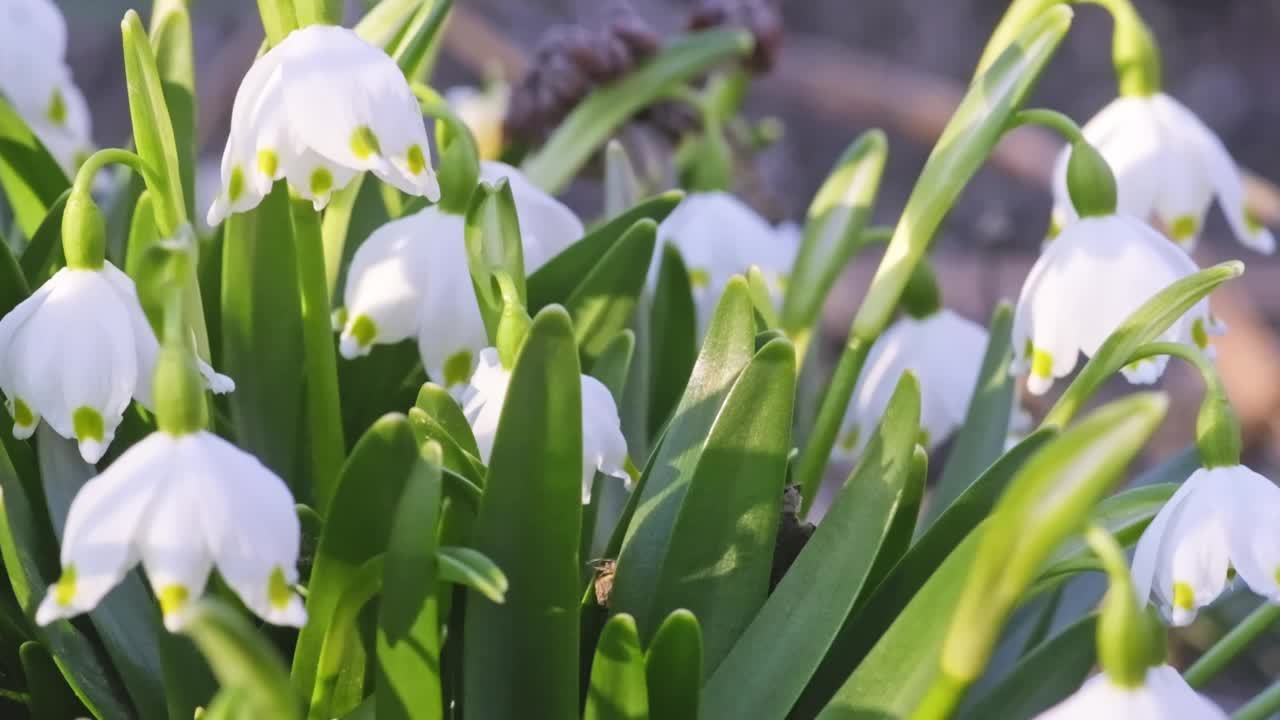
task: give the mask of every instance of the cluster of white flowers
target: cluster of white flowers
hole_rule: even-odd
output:
[[[14,108],[69,176],[73,174],[80,163],[92,150],[90,114],[83,95],[74,82],[66,62],[67,30],[64,18],[52,0],[0,0],[0,93]]]

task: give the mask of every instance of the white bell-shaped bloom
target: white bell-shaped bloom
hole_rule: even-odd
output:
[[[1173,720],[1225,720],[1228,716],[1211,701],[1191,688],[1178,672],[1168,664],[1148,669],[1143,683],[1136,687],[1126,687],[1115,682],[1104,673],[1096,675],[1084,683],[1080,689],[1062,702],[1037,716],[1036,720]]]
[[[509,87],[502,83],[496,83],[482,90],[469,86],[457,86],[449,88],[445,93],[445,100],[463,123],[467,126],[475,140],[479,157],[484,160],[496,160],[502,152],[504,141],[504,122],[509,104]]]
[[[1133,563],[1134,583],[1141,598],[1152,596],[1166,617],[1179,626],[1193,621],[1199,609],[1213,602],[1227,586],[1234,572],[1255,592],[1274,602],[1280,602],[1280,524],[1280,490],[1270,480],[1241,465],[1196,470],[1179,488],[1152,521],[1139,540]]]
[[[904,315],[890,326],[873,345],[845,415],[833,454],[834,458],[852,460],[860,453],[871,430],[880,421],[901,375],[910,370],[919,380],[921,391],[921,427],[930,448],[944,441],[963,423],[978,376],[987,342],[987,334],[984,328],[946,309],[941,309],[922,319]]]
[[[318,211],[359,172],[368,171],[404,192],[437,200],[440,191],[430,160],[425,127],[420,108],[399,68],[386,53],[360,39],[353,31],[341,27],[314,25],[293,32],[254,63],[240,85],[233,107],[230,133],[221,166],[222,189],[208,212],[209,225],[215,225],[230,213],[247,211],[258,204],[277,179],[284,178],[299,196],[312,200]]]
[[[1048,244],[1026,278],[1016,307],[1012,335],[1015,358],[1013,369],[1016,373],[1030,372],[1026,387],[1032,394],[1044,394],[1055,380],[1072,372],[1079,353],[1092,356],[1106,339],[1134,310],[1172,283],[1199,270],[1192,260],[1154,229],[1130,216],[1087,217],[1068,225],[1057,238]],[[1221,333],[1224,328],[1211,316],[1207,300],[1197,304],[1162,335],[1161,340],[1193,344],[1207,351],[1209,335]],[[1123,369],[1124,376],[1132,383],[1152,383],[1163,373],[1168,357],[1159,355]]]
[[[1207,212],[1215,197],[1239,241],[1255,250],[1270,254],[1274,249],[1274,236],[1247,211],[1241,173],[1220,139],[1187,108],[1166,94],[1158,93],[1147,97],[1123,96],[1114,100],[1083,127],[1084,137],[1100,151],[1116,176],[1118,210],[1141,219],[1158,218],[1173,240],[1189,250],[1197,240]],[[1069,150],[1065,148],[1058,157],[1055,172],[1055,217],[1061,222],[1076,216],[1066,190],[1066,166]]]
[[[81,454],[88,463],[96,463],[108,447],[131,399],[150,409],[153,371],[160,346],[141,308],[132,279],[108,262],[99,270],[62,268],[32,295],[0,319],[0,388],[14,422],[13,433],[18,438],[30,437],[42,417],[61,436],[77,440]],[[235,387],[229,378],[214,373],[208,365],[200,363],[201,372],[213,392],[228,392]]]
[[[469,272],[465,242],[465,218],[430,207],[418,213],[390,222],[374,231],[356,251],[346,279],[339,351],[348,359],[368,354],[373,345],[417,338],[424,367],[433,380],[455,390],[466,384],[479,353],[488,341]],[[490,183],[505,177],[511,185],[521,231],[526,270],[530,273],[583,236],[583,225],[571,210],[527,181],[517,170],[501,163],[487,162],[482,165],[482,180]]]
[[[631,479],[625,469],[627,450],[616,405],[608,389],[593,377],[582,375],[581,383],[583,459],[582,478],[582,498],[584,503],[589,501],[593,478],[596,472],[621,479],[629,485]],[[489,461],[511,375],[510,371],[501,366],[496,348],[486,348],[480,354],[479,364],[461,398],[464,413],[471,427],[483,462]]]
[[[744,274],[754,264],[763,272],[776,304],[780,301],[799,246],[799,233],[785,225],[776,229],[755,211],[733,195],[723,192],[707,192],[687,195],[675,210],[658,226],[657,241],[660,248],[669,243],[679,250],[689,275],[696,312],[699,338],[703,335],[725,286],[732,276]],[[651,288],[656,287],[662,253],[659,249],[650,268],[648,281]]]
[[[61,12],[51,0],[0,0],[0,93],[9,101],[67,174],[72,175],[82,159],[92,150],[90,118],[84,97],[73,81],[64,59],[66,48],[66,25]]]
[[[297,580],[300,528],[291,493],[283,481],[251,455],[212,433],[201,431],[177,436],[157,431],[132,447],[101,474],[89,480],[75,497],[69,510],[61,550],[62,574],[39,606],[35,620],[41,625],[91,610],[140,560],[164,613],[165,624],[171,631],[181,628],[184,608],[203,593],[210,571],[215,568],[251,611],[270,623],[300,627],[307,618],[300,599],[291,588]]]

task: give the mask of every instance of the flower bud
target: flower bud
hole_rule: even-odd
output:
[[[69,195],[64,208],[62,222],[62,240],[67,266],[73,269],[98,270],[103,267],[105,256],[105,223],[101,212],[94,201],[88,189],[76,186]]]
[[[1149,668],[1163,663],[1163,627],[1147,612],[1137,598],[1129,568],[1122,550],[1111,535],[1095,525],[1086,532],[1086,540],[1101,560],[1108,577],[1110,586],[1102,602],[1097,630],[1097,647],[1100,666],[1115,685],[1137,689],[1143,685]]]
[[[1110,167],[1100,153],[1085,140],[1081,139],[1073,142],[1067,168],[1067,186],[1070,199],[1080,217],[1099,216],[1107,216],[1115,213],[1117,205],[1117,193],[1115,179]]]
[[[493,282],[502,297],[502,310],[498,322],[496,333],[496,345],[501,363],[504,369],[511,370],[514,366],[515,360],[532,324],[531,320],[519,296],[513,280],[505,272],[496,272],[493,277]]]
[[[917,264],[904,290],[900,303],[903,311],[912,317],[918,319],[924,319],[939,311],[941,307],[941,297],[935,274],[930,265],[927,258],[923,258]]]

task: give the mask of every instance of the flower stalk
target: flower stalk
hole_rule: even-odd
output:
[[[1280,605],[1265,601],[1235,627],[1220,639],[1184,672],[1184,677],[1191,686],[1197,688],[1203,687],[1264,633],[1280,621]],[[1262,714],[1249,717],[1269,717],[1280,705],[1280,698],[1277,698],[1270,710]]]

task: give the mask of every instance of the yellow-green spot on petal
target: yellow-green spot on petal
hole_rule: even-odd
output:
[[[704,288],[710,286],[710,276],[708,271],[699,268],[689,269],[688,275],[691,287],[695,289]]]
[[[46,113],[48,120],[57,126],[63,126],[67,120],[67,108],[65,100],[60,89],[56,88],[51,93]]]
[[[1192,324],[1191,331],[1192,339],[1196,346],[1203,350],[1207,348],[1209,343],[1209,338],[1203,318],[1195,318]]]
[[[1046,242],[1054,239],[1062,232],[1062,225],[1059,216],[1055,215],[1051,217],[1049,225],[1046,232]]]
[[[63,571],[54,588],[54,594],[56,602],[62,606],[67,606],[71,604],[75,596],[77,584],[77,573],[74,565],[69,565]]]
[[[179,611],[186,606],[189,600],[190,596],[188,589],[184,586],[179,584],[169,584],[160,590],[158,598],[162,613],[167,616]]]
[[[35,418],[34,414],[28,405],[20,398],[15,398],[13,404],[13,419],[16,426],[23,427],[29,427],[35,423]]]
[[[243,195],[245,188],[245,179],[243,169],[238,164],[232,169],[228,183],[227,193],[229,198],[232,203],[237,202]]]
[[[839,442],[839,447],[846,452],[852,452],[857,445],[860,434],[860,430],[858,426],[854,426],[840,437]]]
[[[350,143],[353,154],[359,159],[363,160],[368,158],[373,155],[381,154],[380,144],[376,135],[367,125],[360,125],[353,133],[351,137]]]
[[[1168,229],[1171,238],[1179,243],[1183,243],[1193,238],[1199,232],[1199,222],[1197,218],[1191,215],[1182,215],[1172,220],[1169,224]]]
[[[1033,349],[1031,367],[1031,373],[1035,376],[1043,378],[1048,378],[1052,376],[1053,359],[1052,355],[1047,351],[1040,349]]]
[[[363,314],[356,317],[351,324],[350,332],[351,336],[355,338],[360,347],[367,347],[371,345],[377,337],[378,330],[375,322],[368,316]]]
[[[426,167],[425,155],[421,146],[414,144],[409,147],[407,152],[406,159],[409,170],[411,174],[416,175],[422,172]]]
[[[317,168],[312,173],[310,177],[310,189],[313,196],[319,197],[328,194],[333,187],[334,179],[332,173],[328,170],[324,168]]]
[[[256,158],[258,169],[261,174],[269,178],[274,178],[277,172],[279,165],[279,159],[278,155],[274,150],[268,149],[263,149],[258,151]]]
[[[1258,233],[1265,229],[1264,225],[1256,213],[1250,209],[1246,209],[1243,214],[1244,224],[1249,233],[1254,234]]]
[[[1173,605],[1179,609],[1188,610],[1193,610],[1195,607],[1195,595],[1193,590],[1188,583],[1179,581],[1174,583],[1173,594]]]
[[[281,567],[277,566],[271,572],[268,582],[268,594],[269,600],[272,606],[277,609],[283,609],[288,606],[293,597],[293,593]]]
[[[443,379],[445,387],[451,387],[455,385],[467,382],[471,372],[473,356],[469,350],[461,350],[450,355],[446,360],[443,366]]]
[[[73,429],[76,439],[82,442],[87,440],[104,441],[105,431],[103,416],[96,410],[87,406],[82,406],[74,411],[72,418]]]

